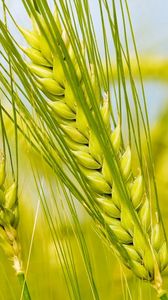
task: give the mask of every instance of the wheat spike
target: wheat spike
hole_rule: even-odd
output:
[[[64,73],[62,64],[67,61],[61,62],[58,56],[53,55],[47,42],[43,36],[34,20],[33,21],[33,32],[21,30],[24,36],[31,48],[24,49],[24,53],[32,60],[28,65],[30,70],[36,77],[39,88],[43,91],[48,98],[48,103],[51,109],[54,113],[61,126],[65,140],[75,157],[80,166],[81,170],[86,177],[88,183],[95,193],[96,202],[105,221],[110,227],[119,241],[125,249],[132,262],[131,266],[127,264],[138,277],[151,281],[155,280],[157,267],[160,273],[167,267],[168,263],[167,247],[163,235],[160,224],[156,224],[151,229],[151,220],[150,205],[144,183],[144,179],[141,173],[135,177],[132,171],[131,158],[131,150],[129,146],[124,150],[121,140],[121,128],[120,121],[114,130],[111,129],[110,122],[109,100],[106,94],[103,100],[103,104],[99,103],[101,114],[105,125],[109,134],[115,152],[118,159],[122,175],[124,179],[128,194],[144,233],[149,242],[149,246],[145,244],[142,234],[136,226],[128,209],[122,202],[114,182],[112,173],[109,169],[103,153],[93,132],[89,127],[85,116],[80,106],[75,99],[73,93]],[[78,65],[73,52],[65,30],[61,28],[58,17],[56,21],[63,39],[74,65],[79,82],[82,86],[82,76],[79,71]],[[90,77],[94,85],[95,80],[92,68],[90,68]],[[38,15],[45,29],[45,23],[40,15]]]
[[[0,247],[1,247],[8,258],[10,260],[13,262],[13,266],[16,272],[16,273],[21,272],[20,246],[19,241],[18,243],[17,229],[19,218],[18,206],[17,191],[17,186],[15,180],[7,189],[5,186],[6,175],[5,174],[5,158],[3,154],[1,152],[0,157]]]

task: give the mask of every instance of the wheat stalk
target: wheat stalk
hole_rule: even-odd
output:
[[[28,31],[21,29],[21,31],[31,48],[27,48],[23,49],[24,53],[33,61],[27,66],[36,77],[38,86],[48,98],[48,104],[51,110],[61,127],[66,142],[79,165],[89,185],[95,193],[96,202],[98,206],[106,224],[108,224],[117,238],[118,242],[124,247],[131,262],[131,266],[128,261],[127,266],[139,277],[145,280],[153,282],[157,289],[159,294],[163,294],[161,289],[162,283],[161,274],[168,265],[168,255],[166,242],[159,222],[151,226],[151,217],[150,204],[143,177],[141,170],[135,178],[132,170],[131,159],[131,150],[129,146],[125,149],[122,143],[121,125],[119,120],[117,125],[112,131],[110,123],[110,112],[108,95],[105,95],[104,99],[98,103],[104,124],[110,137],[112,144],[126,188],[131,204],[142,229],[142,233],[133,219],[129,210],[124,204],[115,185],[115,181],[106,161],[101,148],[93,131],[89,126],[85,115],[79,103],[75,98],[69,82],[66,77],[63,64],[66,64],[66,59],[61,61],[59,55],[53,55],[52,51],[39,27],[33,18],[33,31]],[[57,17],[56,19],[57,25],[75,69],[79,84],[82,85],[82,77],[73,51],[66,32],[61,26]],[[93,85],[96,85],[94,71],[91,65],[89,67],[90,79]],[[46,24],[41,15],[38,15],[43,28],[47,28]],[[82,92],[85,94],[84,87]],[[59,48],[58,42],[57,47]]]

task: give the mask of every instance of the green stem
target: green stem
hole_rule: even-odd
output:
[[[19,272],[21,273],[18,273],[17,277],[18,277],[20,284],[22,288],[22,292],[23,298],[25,300],[31,300],[31,298],[28,287],[25,277],[24,272]]]

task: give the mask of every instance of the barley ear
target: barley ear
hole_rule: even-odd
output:
[[[168,253],[164,238],[160,231],[151,228],[151,217],[150,202],[148,192],[145,187],[144,180],[141,170],[138,176],[134,176],[132,165],[132,151],[129,145],[125,148],[122,143],[122,131],[120,119],[117,125],[112,131],[110,123],[109,96],[102,97],[101,102],[97,95],[97,88],[95,84],[95,77],[94,70],[90,64],[88,72],[95,94],[95,100],[98,105],[103,122],[112,144],[120,174],[125,186],[129,201],[129,206],[126,205],[118,190],[113,172],[109,167],[99,143],[97,137],[93,131],[89,126],[85,114],[76,98],[75,100],[73,91],[64,73],[62,65],[67,63],[66,60],[62,61],[57,57],[55,58],[46,41],[39,32],[39,38],[32,32],[32,40],[30,40],[30,32],[22,32],[33,51],[38,51],[38,58],[43,58],[43,68],[39,67],[41,64],[39,59],[32,59],[31,71],[36,76],[39,87],[48,98],[47,100],[52,112],[62,128],[62,134],[69,148],[94,195],[95,201],[105,223],[111,230],[117,241],[125,250],[127,254],[127,260],[123,257],[124,263],[140,278],[156,284],[158,291],[161,287],[162,283],[161,272],[168,265],[167,261]],[[62,38],[74,64],[74,68],[78,71],[78,65],[74,57],[71,52],[72,48],[68,39],[64,28],[61,29]],[[87,94],[82,82],[82,74],[77,74],[78,81],[88,104]],[[44,64],[45,60],[49,62],[50,66]],[[90,111],[93,112],[91,104],[89,105]],[[41,40],[43,43],[46,47],[41,47]],[[25,50],[30,58],[29,50],[26,51]],[[55,45],[59,46],[56,41]]]
[[[24,277],[24,273],[22,267],[21,252],[21,248],[18,237],[18,231],[17,231],[19,219],[18,197],[17,196],[17,184],[15,181],[8,187],[6,187],[5,161],[5,158],[1,152],[0,157],[1,157],[0,164],[0,205],[0,246],[3,251],[8,259],[12,262],[12,265],[16,273],[16,274],[20,281],[22,280],[22,287],[24,283],[23,295],[25,300],[31,300],[30,295],[28,289],[27,284]]]

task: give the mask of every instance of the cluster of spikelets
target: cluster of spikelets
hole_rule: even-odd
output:
[[[13,266],[16,272],[20,272],[21,270],[20,253],[20,246],[18,242],[17,235],[17,228],[19,219],[18,208],[17,191],[17,187],[15,181],[11,184],[9,188],[4,187],[6,182],[5,163],[5,159],[3,154],[1,152],[0,157],[0,246],[9,260],[11,260],[13,264]]]
[[[47,96],[49,105],[61,127],[66,142],[69,148],[72,152],[95,195],[95,199],[106,224],[111,228],[119,243],[124,247],[129,258],[127,266],[139,277],[151,281],[155,280],[156,272],[160,273],[167,267],[168,263],[167,247],[160,224],[158,223],[151,225],[151,215],[150,202],[145,189],[144,180],[141,172],[135,177],[132,171],[131,160],[131,151],[129,145],[125,150],[122,144],[120,121],[114,130],[111,129],[110,120],[109,101],[107,95],[99,105],[102,117],[113,146],[127,190],[129,197],[142,230],[143,235],[139,230],[133,219],[131,213],[125,204],[121,200],[113,179],[113,175],[108,166],[98,142],[93,132],[89,127],[88,123],[82,109],[75,99],[74,95],[64,73],[62,64],[66,62],[66,57],[62,62],[58,55],[53,55],[49,45],[34,19],[32,17],[33,31],[20,30],[31,48],[24,48],[23,51],[29,57],[32,62],[27,65],[37,80],[38,86],[43,93]],[[82,87],[82,77],[70,43],[67,34],[60,24],[57,17],[56,22],[63,40],[74,66],[79,82]],[[39,19],[48,37],[50,38],[46,25],[40,14]],[[91,69],[90,74],[90,79],[94,83],[94,73]],[[60,47],[56,41],[55,46]],[[132,262],[130,267],[129,259]],[[83,93],[85,94],[84,88]]]

